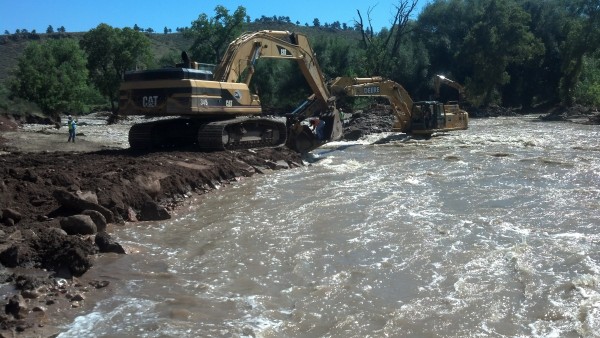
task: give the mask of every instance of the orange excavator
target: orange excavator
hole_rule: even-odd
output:
[[[143,115],[149,117],[170,117],[165,119],[137,124],[130,129],[128,140],[132,149],[141,149],[193,145],[202,150],[226,150],[262,147],[275,147],[283,144],[303,154],[329,141],[339,139],[342,134],[342,125],[335,104],[335,100],[330,94],[320,68],[306,36],[298,33],[265,30],[243,34],[229,45],[219,65],[215,66],[193,62],[183,53],[183,62],[172,68],[127,72],[120,88],[119,115]],[[285,117],[263,116],[259,97],[248,90],[256,61],[261,58],[289,59],[296,61],[313,93],[297,110]],[[320,139],[301,121],[315,116],[326,123]]]

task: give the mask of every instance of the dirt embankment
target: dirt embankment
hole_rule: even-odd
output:
[[[54,334],[52,316],[65,308],[85,308],[85,293],[107,287],[110,283],[100,280],[81,282],[79,278],[92,266],[96,254],[107,252],[125,253],[126,249],[110,237],[111,227],[124,225],[128,222],[168,219],[173,208],[192,194],[204,194],[219,186],[254,175],[303,165],[300,155],[286,148],[205,153],[182,151],[135,153],[117,147],[103,150],[111,141],[106,137],[92,138],[91,134],[101,134],[107,127],[81,126],[76,144],[66,144],[66,130],[49,130],[45,128],[32,132],[23,131],[11,120],[5,118],[0,121],[0,239],[0,280],[3,284],[4,302],[0,311],[0,337],[20,333],[25,336],[49,336]]]

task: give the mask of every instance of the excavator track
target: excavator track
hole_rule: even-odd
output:
[[[134,125],[129,131],[129,141],[131,149],[140,150],[145,150],[161,148],[174,148],[195,146],[194,148],[203,151],[233,150],[269,147],[275,147],[285,144],[287,136],[286,123],[280,119],[270,118],[262,118],[242,117],[225,120],[209,121],[198,119],[174,119],[148,122]]]
[[[266,118],[237,118],[232,120],[218,121],[205,124],[200,127],[198,131],[198,148],[205,151],[214,150],[232,150],[271,147],[276,147],[285,144],[287,134],[285,122],[276,119]]]

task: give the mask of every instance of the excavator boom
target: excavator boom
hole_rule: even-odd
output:
[[[439,100],[440,94],[440,88],[442,84],[444,84],[448,86],[457,90],[459,95],[459,100],[462,99],[465,94],[465,88],[460,84],[459,83],[447,78],[443,75],[435,75],[434,80],[434,88],[435,98]]]
[[[320,68],[313,51],[306,36],[298,33],[293,33],[286,31],[275,31],[268,30],[244,33],[230,44],[223,57],[221,63],[217,66],[214,76],[214,81],[235,83],[242,82],[249,86],[254,72],[254,65],[259,58],[291,59],[296,60],[311,89],[322,105],[327,106],[330,96],[329,92],[325,84],[324,76]]]

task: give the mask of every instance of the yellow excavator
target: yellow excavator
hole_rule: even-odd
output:
[[[438,74],[434,76],[434,90],[436,100],[440,97],[440,88],[442,84],[446,85],[457,90],[459,96],[457,101],[464,99],[465,93],[465,88],[459,83],[448,78],[443,75]]]
[[[335,96],[387,96],[398,119],[393,130],[408,133],[430,135],[434,132],[467,128],[468,118],[465,112],[434,102],[413,102],[403,87],[392,81],[376,77],[370,78],[338,78],[327,84],[306,35],[281,31],[265,30],[245,33],[230,43],[219,65],[215,66],[191,61],[186,53],[182,53],[182,62],[175,67],[127,72],[119,92],[119,115],[141,115],[157,118],[153,121],[136,124],[129,130],[129,141],[131,149],[143,149],[193,145],[202,150],[229,150],[286,145],[297,152],[306,153],[328,142],[341,138],[343,131]],[[281,116],[263,116],[259,96],[250,92],[249,87],[254,71],[254,66],[259,58],[289,59],[296,61],[313,93],[295,111]],[[303,120],[317,118],[326,124],[316,135]]]
[[[133,125],[129,133],[129,142],[132,149],[144,149],[195,144],[201,150],[227,150],[278,146],[283,144],[303,154],[329,141],[339,139],[342,134],[342,125],[335,104],[335,100],[330,94],[320,68],[306,36],[285,31],[263,31],[244,33],[229,45],[219,65],[215,67],[191,61],[186,53],[182,53],[182,63],[172,68],[127,72],[120,88],[119,99],[119,115],[143,115],[149,117],[174,117]],[[285,117],[263,116],[259,97],[251,93],[249,89],[256,61],[261,58],[291,59],[297,62],[313,93],[297,110]],[[311,117],[317,117],[326,123],[320,139],[302,121]]]
[[[464,130],[468,128],[468,113],[460,109],[457,104],[445,104],[435,101],[424,101],[414,102],[406,90],[399,84],[393,81],[379,77],[362,78],[338,77],[329,83],[330,92],[338,97],[383,97],[387,99],[396,118],[392,131],[415,135],[430,136],[434,133],[456,130]]]

